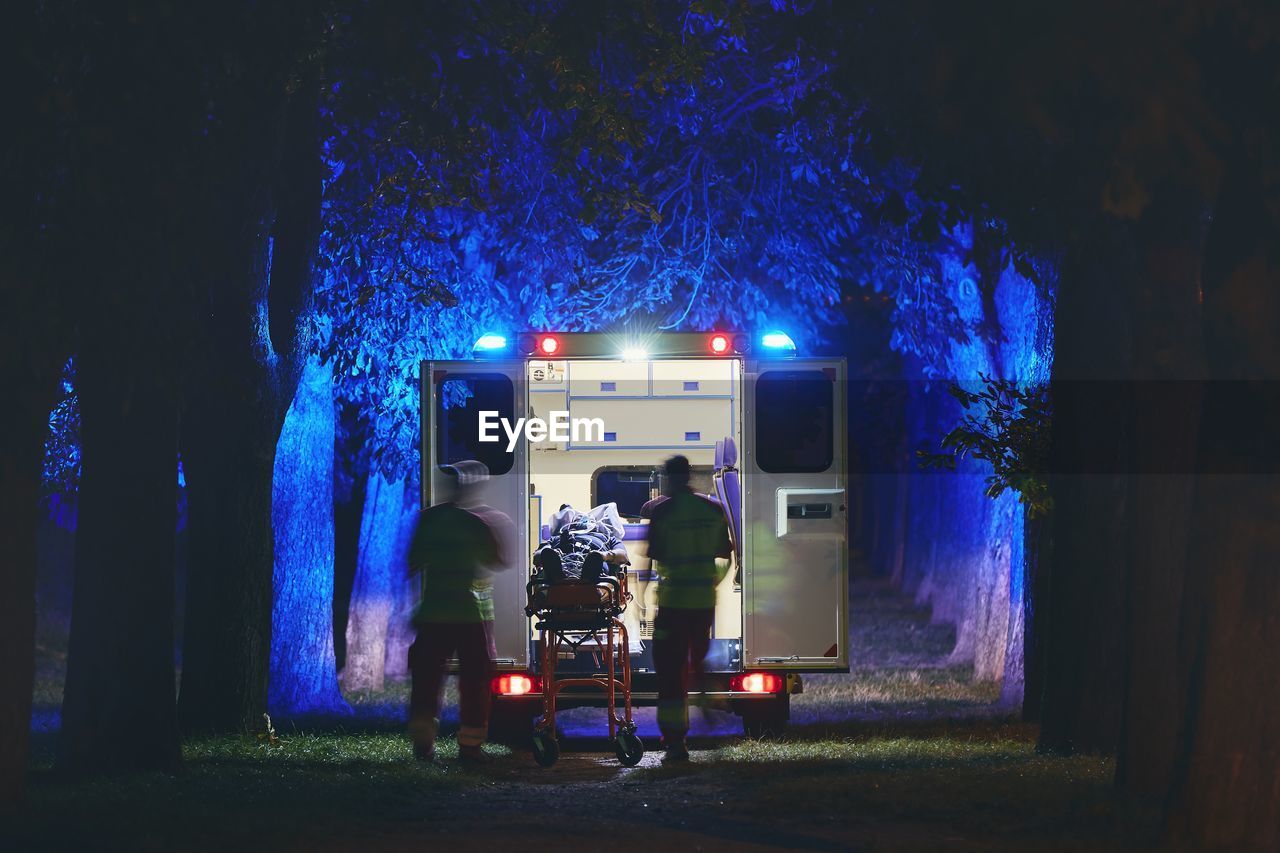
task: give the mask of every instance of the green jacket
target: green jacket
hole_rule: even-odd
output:
[[[494,620],[492,582],[486,575],[488,569],[501,567],[503,562],[501,521],[505,516],[487,508],[471,511],[453,503],[441,503],[420,512],[409,554],[410,573],[423,573],[423,598],[414,615],[414,623],[471,623]]]
[[[694,609],[714,608],[715,603],[715,588],[724,575],[715,562],[717,557],[728,558],[732,552],[724,510],[716,503],[688,489],[653,507],[648,533],[648,556],[656,562],[659,576],[658,599],[659,608]]]

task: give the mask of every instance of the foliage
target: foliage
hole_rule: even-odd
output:
[[[590,330],[624,325],[634,329],[807,327],[813,343],[840,320],[841,286],[857,263],[859,222],[876,201],[850,152],[850,125],[814,109],[827,66],[820,57],[777,38],[773,27],[793,25],[796,11],[656,3],[637,21],[634,9],[592,10],[598,34],[585,54],[572,38],[583,25],[553,4],[533,4],[534,12],[499,3],[473,20],[396,22],[397,30],[432,57],[427,67],[390,73],[378,67],[378,22],[352,21],[345,51],[347,66],[326,97],[326,155],[331,169],[325,192],[319,295],[322,348],[334,365],[339,397],[354,412],[368,454],[354,468],[376,468],[392,479],[414,472],[418,424],[417,368],[422,359],[466,357],[479,334],[530,328]]]
[[[76,498],[81,468],[80,437],[80,420],[77,395],[74,387],[75,371],[74,359],[69,359],[64,367],[58,400],[49,416],[49,430],[46,438],[43,468],[43,499],[50,518],[61,527],[74,529],[76,516]]]
[[[963,419],[941,439],[942,453],[917,451],[925,466],[955,470],[958,460],[970,456],[990,463],[993,470],[987,478],[986,496],[997,499],[1005,490],[1014,490],[1032,518],[1047,515],[1053,507],[1046,479],[1050,445],[1051,406],[1047,385],[1025,388],[1011,380],[982,377],[982,390],[971,391],[953,383],[948,390],[960,403],[964,411]]]
[[[843,322],[842,307],[859,288],[892,303],[890,347],[915,358],[926,376],[945,375],[949,352],[975,332],[956,310],[943,259],[974,252],[959,235],[973,207],[954,193],[921,194],[921,165],[882,156],[860,94],[843,84],[846,58],[826,40],[831,11],[781,2],[765,5],[671,2],[640,4],[460,3],[443,10],[408,3],[346,7],[332,15],[320,112],[325,176],[314,317],[319,348],[333,368],[340,407],[340,485],[375,469],[392,479],[417,473],[419,363],[428,358],[466,358],[479,334],[530,328],[590,330],[622,326],[641,331],[713,327],[803,329],[802,346],[818,346]],[[1005,239],[1003,262],[1030,271],[1028,258]]]

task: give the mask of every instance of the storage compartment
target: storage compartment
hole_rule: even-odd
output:
[[[604,424],[604,443],[621,447],[664,448],[674,453],[690,446],[714,446],[716,441],[730,434],[733,420],[729,400],[692,397],[686,400],[668,399],[571,399],[570,404],[570,418],[599,418]]]
[[[649,363],[641,361],[605,361],[586,360],[582,361],[569,361],[567,371],[570,397],[643,397],[649,395]]]
[[[709,359],[705,360],[663,361],[654,362],[652,366],[652,392],[654,396],[716,396],[727,397],[733,395],[733,372],[735,364],[732,360]]]

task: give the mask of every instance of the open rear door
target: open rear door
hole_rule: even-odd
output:
[[[784,361],[748,360],[744,385],[743,451],[743,519],[745,631],[743,658],[746,668],[801,670],[844,670],[848,668],[848,523],[845,361],[841,359],[791,359]]]
[[[438,466],[470,459],[485,463],[491,475],[481,492],[481,502],[507,515],[514,522],[502,547],[508,563],[493,575],[494,593],[496,662],[498,669],[525,669],[528,663],[529,629],[524,611],[528,559],[527,442],[521,436],[510,453],[501,427],[494,430],[501,438],[495,442],[480,442],[479,412],[494,412],[512,424],[527,414],[527,389],[524,362],[435,361],[422,363],[422,506],[430,506],[443,493],[443,475]]]

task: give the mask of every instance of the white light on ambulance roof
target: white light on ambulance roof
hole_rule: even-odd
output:
[[[794,342],[787,334],[780,332],[771,332],[765,334],[762,339],[762,344],[765,348],[772,349],[787,349],[794,350],[795,346]]]
[[[630,347],[622,351],[622,359],[625,361],[642,361],[648,359],[648,352],[642,348],[634,347]]]
[[[488,351],[504,349],[507,347],[507,339],[501,335],[489,333],[481,336],[474,344],[473,350],[484,351]]]

